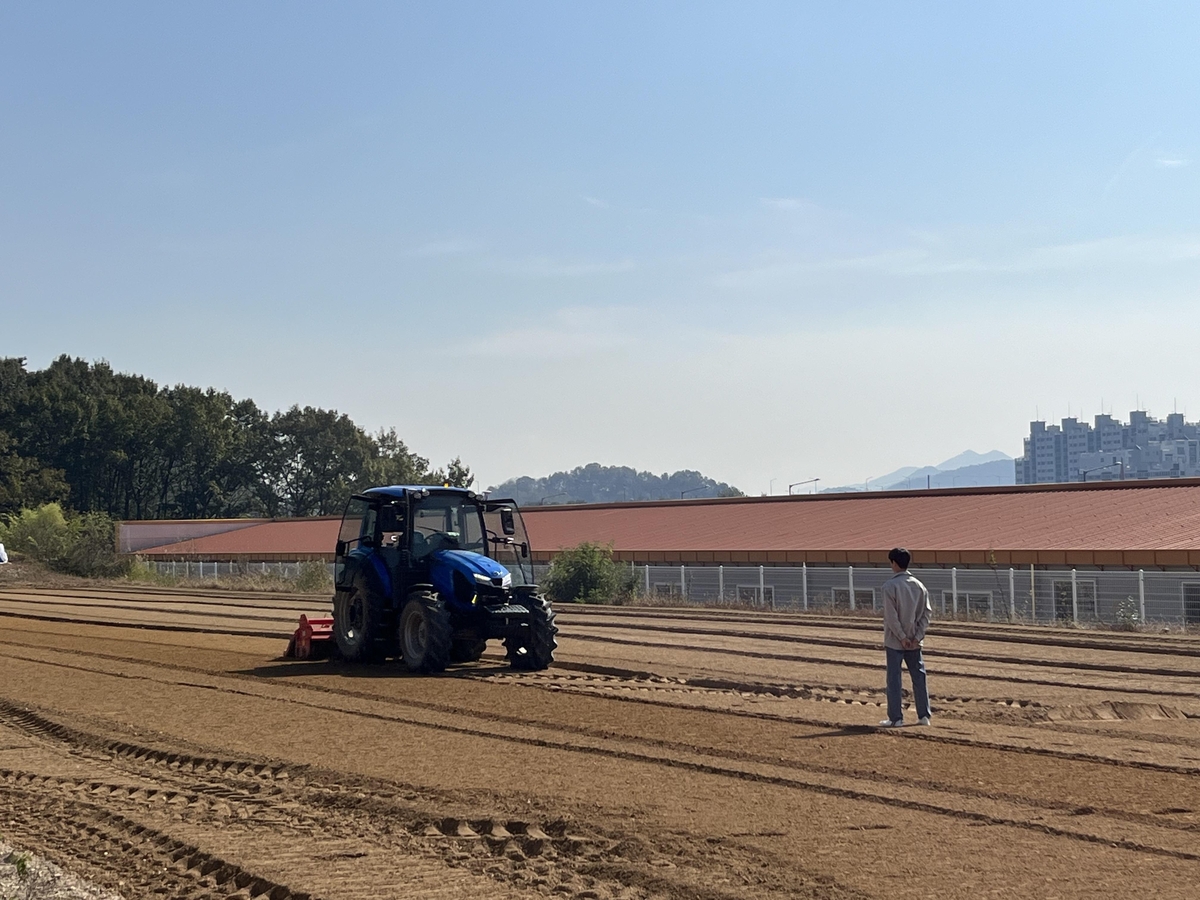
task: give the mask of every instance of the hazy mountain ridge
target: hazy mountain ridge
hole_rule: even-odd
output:
[[[1011,485],[1015,483],[1015,472],[1013,459],[1000,451],[993,450],[982,454],[968,450],[949,459],[936,466],[914,467],[904,467],[874,478],[863,484],[847,485],[823,489],[821,493],[885,490]]]
[[[723,496],[742,496],[742,492],[730,485],[704,476],[699,471],[685,470],[659,475],[622,466],[608,466],[592,463],[569,471],[557,472],[541,478],[526,476],[510,479],[487,490],[492,496],[514,499],[520,506],[574,503],[595,503],[671,499],[696,499]]]

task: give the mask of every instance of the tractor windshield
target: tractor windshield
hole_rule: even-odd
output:
[[[528,538],[521,516],[512,500],[489,501],[485,504],[484,515],[489,547],[488,554],[511,572],[514,585],[533,585],[534,581]],[[506,534],[504,523],[510,515],[513,534]]]
[[[450,549],[461,549],[487,554],[482,518],[479,506],[475,501],[458,494],[434,494],[418,502],[414,507],[413,514],[412,553],[414,560],[422,560],[435,550]]]

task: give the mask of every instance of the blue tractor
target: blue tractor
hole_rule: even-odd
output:
[[[510,500],[488,500],[462,488],[420,486],[375,487],[353,496],[347,504],[336,545],[333,638],[342,659],[355,662],[374,662],[398,655],[412,672],[440,672],[453,663],[479,660],[489,640],[502,639],[510,666],[517,669],[536,670],[546,669],[554,659],[557,629],[551,605],[534,584],[528,539],[517,506]]]

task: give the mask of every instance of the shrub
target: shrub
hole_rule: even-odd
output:
[[[612,559],[612,546],[586,542],[575,547],[561,551],[555,558],[545,582],[546,592],[552,600],[560,602],[610,603],[622,603],[628,598],[632,590],[631,576]]]
[[[332,578],[325,562],[311,560],[300,563],[300,572],[295,580],[295,589],[300,592],[315,593],[331,590],[333,586]]]
[[[0,530],[0,542],[5,543],[8,550],[22,553],[42,562],[52,565],[60,562],[65,558],[71,539],[71,530],[61,507],[58,503],[49,503],[34,509],[25,509],[10,518],[7,526]]]
[[[1119,603],[1116,610],[1116,629],[1126,631],[1138,631],[1142,626],[1139,600],[1129,595],[1127,598]]]
[[[22,553],[59,571],[86,577],[99,577],[125,574],[129,562],[117,555],[115,543],[115,524],[107,514],[98,512],[68,518],[58,503],[49,503],[34,509],[26,509],[11,518],[7,526],[0,528],[0,541],[6,544],[8,549]]]
[[[70,537],[64,560],[59,567],[68,573],[86,577],[112,577],[126,574],[130,567],[130,560],[118,555],[116,549],[115,523],[106,513],[94,512],[85,514],[69,521]]]

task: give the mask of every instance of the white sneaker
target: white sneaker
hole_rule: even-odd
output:
[[[879,727],[903,727],[903,720],[898,720],[894,721],[889,719],[884,719],[879,723]]]
[[[924,726],[929,726],[931,723],[931,716],[925,716],[918,719],[918,724]]]

